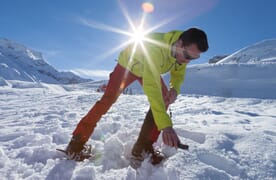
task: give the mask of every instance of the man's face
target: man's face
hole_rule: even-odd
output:
[[[178,64],[186,64],[190,62],[192,60],[198,59],[200,57],[201,51],[198,49],[196,44],[191,44],[187,46],[182,46],[182,41],[179,41],[176,45],[176,60]]]

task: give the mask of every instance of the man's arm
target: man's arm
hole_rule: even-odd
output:
[[[174,103],[176,99],[178,94],[180,94],[180,88],[184,80],[186,65],[181,65],[179,68],[179,65],[177,70],[176,68],[171,71],[171,78],[170,85],[171,87],[168,94],[166,98],[166,101],[170,104]],[[168,128],[164,128],[163,131],[162,136],[164,144],[178,148],[178,143],[179,145],[180,141],[173,127],[166,127]]]
[[[146,55],[144,60],[143,77],[143,86],[144,92],[146,95],[150,104],[155,122],[159,131],[167,127],[171,127],[172,126],[172,122],[168,114],[167,113],[165,103],[163,99],[162,93],[161,76],[161,70],[160,61],[158,60],[163,59],[162,54],[158,48],[155,48],[151,47],[147,54],[147,57]]]

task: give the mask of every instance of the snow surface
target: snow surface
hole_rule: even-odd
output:
[[[171,107],[175,128],[182,142],[190,145],[190,151],[177,150],[164,146],[161,139],[155,144],[167,154],[172,156],[163,165],[155,167],[145,160],[142,165],[137,171],[131,168],[128,160],[132,146],[136,139],[145,114],[148,108],[148,103],[145,95],[122,95],[106,115],[102,118],[89,141],[103,155],[95,161],[76,162],[64,159],[62,154],[54,150],[66,146],[77,123],[88,111],[93,103],[101,97],[102,93],[96,93],[93,84],[87,84],[64,86],[43,84],[39,87],[32,87],[18,86],[18,88],[12,88],[8,86],[0,87],[0,175],[1,179],[67,179],[124,179],[128,180],[137,179],[164,179],[168,180],[187,179],[276,179],[276,117],[275,113],[276,105],[276,99],[238,98],[232,98],[196,95],[179,95],[178,99]]]

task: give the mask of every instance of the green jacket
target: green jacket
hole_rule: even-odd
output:
[[[138,45],[135,52],[133,50],[134,44],[130,45],[124,50],[120,53],[118,63],[122,66],[126,68],[130,71],[137,76],[142,78],[143,88],[144,92],[148,98],[153,114],[155,122],[159,131],[167,127],[172,126],[172,122],[168,114],[167,115],[165,104],[162,96],[161,79],[161,74],[165,73],[170,72],[171,77],[170,82],[170,86],[175,88],[179,95],[181,85],[183,82],[186,68],[186,64],[179,65],[176,60],[172,55],[171,50],[171,46],[174,42],[178,40],[181,33],[181,31],[173,31],[166,33],[153,33],[147,36],[152,41],[144,41],[144,48]]]

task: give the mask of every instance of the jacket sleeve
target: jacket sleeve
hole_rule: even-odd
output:
[[[179,94],[180,94],[181,84],[182,86],[185,77],[186,69],[186,64],[184,64],[180,66],[178,65],[176,65],[174,69],[170,71],[171,78],[170,81],[170,87],[175,89],[178,93]]]
[[[147,97],[151,107],[156,125],[157,125],[158,130],[161,130],[167,127],[172,126],[172,122],[168,114],[167,114],[165,105],[162,94],[161,79],[159,78],[161,78],[160,74],[161,70],[160,64],[158,62],[162,57],[161,53],[160,51],[159,53],[157,49],[151,49],[151,51],[146,53],[147,54],[145,57],[144,61],[143,82],[143,90]]]

